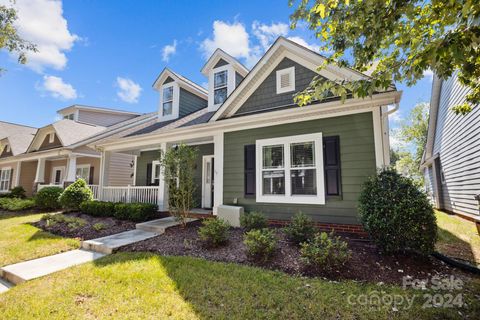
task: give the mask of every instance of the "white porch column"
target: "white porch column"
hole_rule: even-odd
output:
[[[168,205],[168,191],[164,179],[164,171],[162,168],[160,171],[159,177],[158,204],[158,210],[161,211],[167,211],[169,210]],[[160,149],[162,156],[167,150],[167,143],[164,142],[160,144]]]
[[[380,107],[375,107],[372,112],[373,120],[374,139],[375,151],[376,164],[377,168],[381,168],[385,166],[384,157],[383,139],[382,126],[382,122],[380,110]]]
[[[65,182],[72,183],[76,181],[76,164],[77,156],[72,154],[70,154],[68,159],[67,162],[67,172],[65,180]]]
[[[45,171],[45,166],[46,160],[43,158],[39,158],[37,162],[37,168],[35,178],[35,183],[44,183]]]
[[[216,215],[219,206],[223,204],[223,172],[224,166],[223,168],[224,152],[224,132],[216,133],[213,138],[214,142],[214,202],[213,213]]]
[[[21,161],[18,161],[15,170],[15,177],[13,187],[16,187],[20,185],[20,181],[21,167]]]
[[[103,186],[108,186],[109,166],[109,165],[111,158],[111,152],[107,151],[102,151],[100,163],[99,185],[100,190]]]

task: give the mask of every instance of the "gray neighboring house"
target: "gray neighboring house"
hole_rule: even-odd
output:
[[[279,38],[251,70],[218,48],[200,71],[208,80],[208,90],[168,69],[163,71],[153,85],[160,95],[157,117],[137,130],[129,130],[122,135],[89,144],[93,149],[103,152],[100,185],[102,201],[150,202],[158,204],[161,211],[168,211],[168,188],[165,184],[158,160],[160,153],[181,143],[198,147],[198,156],[195,177],[197,189],[195,213],[217,214],[226,207],[242,207],[247,211],[260,210],[274,223],[284,223],[300,210],[311,216],[322,227],[351,232],[360,231],[357,205],[362,183],[379,168],[389,163],[388,115],[399,102],[402,93],[393,86],[366,99],[348,98],[343,104],[337,96],[314,102],[308,106],[300,108],[293,101],[293,94],[306,88],[315,75],[334,80],[347,79],[368,79],[368,75],[353,70],[330,65],[319,72],[316,68],[325,61],[321,55],[284,38]],[[113,187],[106,182],[111,174],[108,161],[114,152],[135,156],[135,186]]]
[[[461,215],[467,218],[478,220],[480,215],[478,196],[480,192],[480,105],[474,106],[473,111],[464,116],[455,114],[451,109],[455,106],[464,102],[469,89],[460,84],[456,74],[445,81],[436,77],[433,82],[427,142],[422,163],[426,184],[426,190],[434,206],[445,211]]]

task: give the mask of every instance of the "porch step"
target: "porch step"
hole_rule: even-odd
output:
[[[80,249],[78,250],[74,250],[50,256],[23,262],[7,266],[0,269],[0,277],[7,281],[11,282],[13,284],[19,284],[29,280],[41,277],[67,268],[95,260],[106,255],[99,253]]]
[[[141,230],[131,230],[120,233],[100,238],[84,241],[82,243],[82,248],[104,254],[110,254],[119,248],[136,242],[145,240],[160,235],[154,232],[149,232]]]
[[[150,232],[154,232],[158,234],[163,234],[167,228],[168,228],[180,225],[181,223],[174,218],[176,217],[165,217],[167,218],[163,218],[145,222],[136,224],[136,229],[145,231]],[[198,219],[191,218],[187,218],[187,223],[192,222],[198,220]]]
[[[7,280],[0,279],[0,294],[5,292],[9,290],[13,285],[14,284],[10,284],[12,283],[5,281]]]

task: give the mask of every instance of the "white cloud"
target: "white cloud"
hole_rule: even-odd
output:
[[[434,74],[432,70],[430,69],[428,69],[423,72],[423,76],[429,80],[431,83],[433,80],[433,78]]]
[[[400,111],[397,111],[391,114],[389,114],[389,120],[393,123],[400,123],[403,119],[401,114]]]
[[[176,53],[177,41],[178,40],[174,40],[173,44],[164,46],[162,50],[162,60],[165,62],[169,62],[171,56],[175,54]]]
[[[30,53],[27,54],[28,61],[26,65],[38,72],[43,72],[45,67],[50,67],[59,70],[64,69],[68,60],[65,53],[71,49],[76,41],[81,40],[78,36],[71,33],[68,29],[67,21],[63,16],[62,2],[57,0],[18,0],[13,4],[17,11],[18,19],[16,23],[19,35],[26,40],[32,42],[37,46],[38,52]],[[6,4],[11,3],[7,0],[0,0],[0,4]]]
[[[292,37],[288,37],[288,39],[299,44],[308,48],[311,50],[318,52],[320,51],[320,46],[315,44],[310,44],[302,38],[297,36],[290,36]]]
[[[63,100],[67,100],[76,99],[78,96],[76,91],[72,85],[64,82],[62,78],[54,76],[45,75],[43,78],[43,84],[41,88],[43,90],[49,92],[52,97],[57,98]]]
[[[116,85],[118,86],[119,90],[117,93],[118,97],[122,100],[128,103],[137,103],[142,89],[139,84],[136,83],[130,79],[127,78],[117,77],[116,81],[117,81]]]
[[[227,22],[216,20],[213,24],[213,38],[207,38],[202,42],[200,47],[204,54],[205,58],[209,58],[218,47],[236,58],[248,58],[250,54],[249,35],[246,30],[244,25],[238,22],[230,24]]]
[[[390,135],[390,145],[392,149],[397,150],[402,149],[406,147],[406,143],[396,135]]]
[[[261,23],[255,20],[252,25],[252,31],[259,41],[261,46],[262,46],[263,50],[267,50],[270,45],[280,36],[285,36],[289,33],[289,28],[288,24],[284,23],[273,23],[269,25]]]

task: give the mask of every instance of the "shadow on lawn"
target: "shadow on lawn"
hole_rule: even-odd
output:
[[[465,241],[445,228],[438,226],[438,239],[436,245],[436,250],[444,255],[454,259],[467,261],[469,263],[475,265],[480,265],[480,257],[474,253],[474,249],[469,242]]]
[[[39,229],[29,238],[28,239],[27,241],[46,240],[60,239],[63,238],[63,237],[56,235],[50,233]],[[38,228],[35,226],[34,226],[34,227]],[[33,224],[28,224],[31,225]]]

